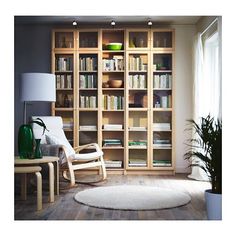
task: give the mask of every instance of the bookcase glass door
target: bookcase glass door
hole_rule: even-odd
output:
[[[87,32],[79,32],[79,48],[83,49],[86,48],[90,49],[97,48],[98,48],[98,32],[89,32],[85,31]]]
[[[55,32],[55,40],[54,45],[55,43],[55,48],[62,48],[69,49],[74,48],[74,32]]]
[[[153,48],[172,48],[172,31],[160,31],[158,32],[153,32]]]

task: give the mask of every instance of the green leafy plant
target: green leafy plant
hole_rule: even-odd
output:
[[[41,135],[44,135],[45,131],[45,130],[49,131],[46,126],[42,119],[38,118],[36,118],[36,119],[29,122],[29,124],[30,124],[34,123],[39,125],[39,126],[43,127],[43,134]]]
[[[194,160],[194,163],[189,166],[197,166],[201,168],[205,171],[209,178],[211,182],[212,188],[212,193],[216,193],[221,194],[222,192],[222,121],[218,119],[216,120],[209,115],[206,118],[202,117],[201,118],[200,124],[198,124],[193,120],[188,120],[190,127],[188,130],[192,130],[195,134],[196,138],[190,139],[187,145],[188,145],[189,149],[185,155],[185,159],[190,160]]]

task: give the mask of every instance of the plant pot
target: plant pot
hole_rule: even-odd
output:
[[[20,126],[18,134],[18,152],[21,159],[29,159],[33,158],[33,154],[34,150],[33,151],[34,143],[33,132],[31,126],[25,124]]]
[[[222,220],[222,194],[220,194],[212,193],[210,189],[205,191],[205,197],[207,213],[207,218],[210,220]]]

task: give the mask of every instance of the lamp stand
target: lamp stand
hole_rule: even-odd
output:
[[[23,119],[25,125],[26,123],[26,111],[27,103],[28,102],[24,101],[24,110]]]

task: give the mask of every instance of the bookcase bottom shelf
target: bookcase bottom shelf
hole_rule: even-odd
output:
[[[163,167],[161,168],[155,169],[149,170],[151,169],[146,170],[136,169],[130,170],[132,169],[126,169],[120,168],[114,169],[106,168],[108,176],[109,175],[157,175],[155,176],[162,175],[175,175],[175,172],[173,168],[168,168],[164,169]],[[99,170],[79,170],[81,171],[77,171],[76,170],[75,175],[81,176],[79,175],[94,175],[99,174]]]

